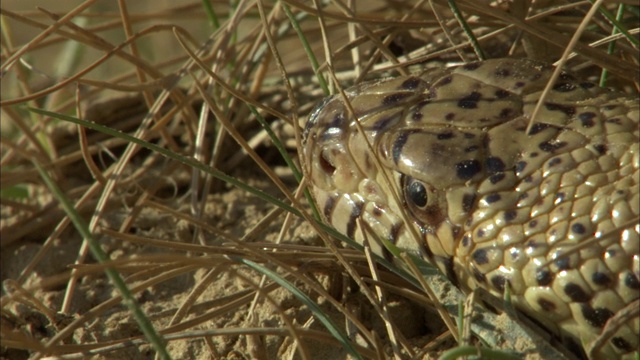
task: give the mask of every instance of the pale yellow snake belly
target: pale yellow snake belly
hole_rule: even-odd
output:
[[[636,98],[599,88],[568,73],[561,74],[532,123],[531,115],[553,71],[553,67],[528,60],[496,59],[358,85],[345,91],[349,106],[339,94],[327,99],[312,112],[304,130],[304,157],[313,194],[327,221],[339,231],[362,243],[365,235],[375,252],[389,258],[389,252],[372,238],[381,237],[407,251],[419,253],[441,269],[455,283],[465,290],[481,287],[501,298],[508,287],[514,306],[555,333],[587,348],[607,329],[607,341],[592,357],[613,359],[638,350],[640,321],[636,314],[640,296],[639,102]],[[410,221],[405,225],[402,212]]]

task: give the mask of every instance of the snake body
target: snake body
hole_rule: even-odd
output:
[[[552,66],[529,60],[497,59],[360,84],[324,100],[311,114],[305,126],[303,153],[313,194],[327,221],[340,232],[362,243],[366,237],[374,252],[389,258],[390,252],[374,238],[384,238],[402,249],[426,257],[465,291],[481,288],[502,299],[507,286],[516,308],[594,358],[615,358],[638,352],[640,322],[637,312],[640,296],[639,99],[606,90],[564,71],[544,101],[535,119],[530,116],[553,72]],[[592,352],[590,348],[599,341],[604,342]]]

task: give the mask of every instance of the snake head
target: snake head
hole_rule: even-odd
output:
[[[358,85],[323,101],[312,113],[305,126],[303,151],[310,186],[327,222],[342,233],[362,244],[367,242],[375,253],[393,261],[381,238],[406,251],[422,254],[463,289],[483,288],[500,299],[508,289],[517,308],[540,321],[545,328],[588,344],[601,335],[604,327],[640,301],[639,208],[639,157],[638,99],[602,89],[569,73],[561,73],[545,100],[540,101],[554,68],[531,60],[497,59]],[[638,346],[638,316],[618,331],[601,354],[630,352]]]

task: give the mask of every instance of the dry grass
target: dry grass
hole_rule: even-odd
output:
[[[334,246],[326,230],[314,223],[293,164],[285,163],[282,153],[296,159],[300,122],[329,89],[371,78],[396,75],[417,67],[508,56],[527,57],[564,64],[567,68],[597,79],[605,68],[607,86],[638,94],[638,7],[623,12],[621,20],[633,41],[617,33],[600,11],[587,16],[591,3],[548,2],[543,8],[525,3],[458,1],[461,15],[477,40],[475,49],[444,1],[388,1],[347,3],[338,2],[234,2],[212,2],[213,16],[198,1],[159,5],[155,2],[85,1],[75,8],[17,10],[17,3],[2,3],[2,217],[0,225],[3,287],[0,355],[11,359],[52,357],[153,358],[165,351],[174,358],[305,358],[432,358],[457,345],[424,291],[410,275],[369,267],[364,253]],[[152,327],[143,331],[112,282],[121,276]],[[284,6],[298,22],[320,66],[319,73],[330,84],[324,92]],[[148,340],[154,332],[164,338],[153,349]],[[623,2],[605,4],[614,17]],[[270,126],[277,138],[269,138],[258,120]],[[59,190],[45,184],[45,172]],[[90,121],[78,127],[72,118]],[[61,196],[74,210],[63,209]],[[108,278],[104,269],[116,270]]]

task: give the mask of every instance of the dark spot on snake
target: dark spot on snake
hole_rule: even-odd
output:
[[[471,242],[471,238],[470,235],[466,234],[462,237],[461,243],[463,247],[467,247],[469,246]]]
[[[401,158],[403,148],[406,143],[408,139],[409,133],[407,132],[402,132],[397,138],[394,143],[392,147],[392,157],[395,163],[398,164],[399,162],[400,156]]]
[[[634,350],[634,347],[627,341],[624,338],[620,337],[614,337],[611,339],[611,343],[616,347],[626,352],[630,352]]]
[[[553,153],[556,151],[561,149],[567,145],[567,142],[561,141],[554,142],[550,141],[547,141],[540,143],[539,148],[543,151]]]
[[[346,233],[346,235],[350,238],[354,238],[356,227],[356,222],[359,217],[361,214],[364,203],[356,203],[352,208],[349,220],[347,224]]]
[[[610,277],[606,274],[605,273],[596,271],[592,274],[591,279],[594,284],[602,286],[608,286],[611,282],[611,281]]]
[[[476,233],[476,236],[480,238],[481,238],[485,236],[485,232],[484,229],[478,229]]]
[[[461,69],[468,71],[472,71],[477,69],[480,67],[481,63],[477,62],[472,63],[466,64],[461,67]]]
[[[498,173],[493,175],[492,174],[489,178],[489,181],[494,185],[498,183],[504,179],[506,175],[503,173]]]
[[[530,78],[533,80],[536,80],[540,78],[542,75],[543,74],[539,71],[536,71],[534,75]]]
[[[496,275],[491,278],[491,282],[494,288],[498,290],[500,292],[504,292],[506,283],[507,283],[507,279],[502,275]]]
[[[454,286],[458,286],[459,282],[456,274],[454,270],[454,266],[453,259],[449,257],[450,258],[445,258],[439,257],[435,260],[443,265],[440,267],[444,269],[444,272],[447,277],[454,285]]]
[[[373,165],[371,154],[367,153],[365,157],[365,159],[364,164],[365,168],[374,168],[372,167],[377,165]]]
[[[608,309],[599,307],[594,309],[592,306],[587,303],[583,303],[581,306],[581,311],[584,317],[590,325],[596,328],[602,328],[611,317],[614,316],[614,313]]]
[[[466,147],[464,150],[465,153],[470,153],[478,150],[480,148],[476,145],[471,145],[473,146]]]
[[[611,119],[607,119],[606,122],[612,124],[621,125],[621,120],[618,118],[609,118]]]
[[[535,135],[544,130],[552,126],[542,123],[534,123],[527,135]]]
[[[640,289],[640,283],[638,279],[633,273],[629,272],[628,272],[624,279],[624,283],[627,287],[631,289],[636,290]]]
[[[445,116],[445,120],[449,121],[453,121],[455,118],[455,113],[451,112],[452,113],[447,113]]]
[[[569,81],[575,80],[575,77],[569,73],[564,71],[562,71],[559,76],[559,78],[560,80]]]
[[[377,131],[382,131],[386,130],[389,126],[389,124],[393,122],[394,118],[387,117],[376,121],[374,123],[371,127],[372,130]]]
[[[481,272],[473,265],[471,265],[472,269],[472,273],[477,282],[482,284],[486,283],[486,276]]]
[[[375,216],[373,217],[380,217],[383,213],[383,209],[378,205],[374,203],[372,214]]]
[[[424,116],[422,112],[420,111],[415,111],[414,113],[413,111],[412,117],[411,117],[413,121],[418,121],[422,120],[423,116]]]
[[[574,223],[571,227],[572,232],[582,235],[586,233],[586,229],[584,225],[580,223]]]
[[[492,174],[495,173],[504,171],[506,166],[505,165],[501,158],[495,156],[491,156],[489,157],[488,157],[485,163],[488,172]]]
[[[527,162],[525,161],[518,161],[515,165],[515,167],[516,173],[520,173],[523,172],[527,165]]]
[[[336,198],[332,196],[330,196],[325,203],[323,210],[324,215],[326,219],[331,219],[331,217],[336,202]]]
[[[514,88],[517,89],[522,87],[526,85],[526,82],[519,81],[514,84]]]
[[[538,269],[536,272],[536,280],[539,286],[546,286],[550,284],[553,280],[553,275],[550,271],[542,269]]]
[[[529,175],[530,176],[527,176],[522,180],[526,183],[531,183],[533,180],[533,176]],[[526,194],[525,192],[523,195]]]
[[[565,294],[571,298],[575,302],[583,303],[588,302],[591,298],[591,296],[585,292],[583,288],[577,284],[573,283],[569,283],[565,285],[564,290]]]
[[[481,171],[481,165],[479,161],[474,159],[475,160],[465,160],[460,162],[455,165],[458,178],[464,180],[468,180],[472,178],[476,175]]]
[[[438,81],[437,85],[440,86],[446,85],[452,82],[452,78],[449,74],[449,76],[444,77],[439,80],[441,81]]]
[[[580,87],[584,89],[588,89],[592,88],[596,86],[596,84],[591,82],[582,82],[581,84],[580,82]]]
[[[473,139],[477,137],[475,134],[471,133],[464,132],[462,133],[464,138],[467,139]]]
[[[535,228],[538,224],[538,221],[536,220],[531,220],[529,223],[529,227],[531,228]]]
[[[496,98],[501,99],[505,98],[510,96],[510,93],[507,91],[503,89],[499,89],[494,92]]]
[[[525,244],[526,249],[530,250],[529,251],[537,249],[539,246],[540,248],[540,244],[534,240],[527,240]],[[539,271],[538,269],[537,271]]]
[[[474,203],[475,205],[476,195],[474,194],[464,194],[462,200],[462,208],[464,212],[468,213],[472,210]]]
[[[593,145],[593,148],[601,155],[605,155],[608,150],[608,148],[606,144],[595,144],[597,145]]]
[[[438,140],[446,140],[454,138],[454,134],[451,132],[444,132],[446,133],[441,133],[436,136]]]
[[[551,312],[555,311],[557,306],[556,305],[555,303],[546,299],[540,298],[537,301],[538,305],[544,310],[550,312]]]
[[[504,216],[503,217],[505,221],[506,222],[510,222],[514,220],[517,216],[517,210],[508,210],[504,212]]]
[[[416,107],[420,109],[431,103],[431,100],[429,99],[424,99],[422,100],[416,104]]]
[[[402,227],[402,223],[398,223],[393,226],[392,227],[389,234],[389,239],[388,239],[392,244],[396,244],[397,241],[399,237],[400,231]]]
[[[396,105],[404,99],[411,96],[413,94],[407,93],[396,93],[384,97],[382,100],[382,105],[387,106],[392,106]]]
[[[476,264],[481,265],[487,264],[489,261],[486,249],[481,248],[476,250],[472,253],[472,257]]]
[[[563,256],[554,261],[554,263],[559,270],[567,270],[571,269],[570,259],[569,256]],[[552,230],[552,236],[555,236],[555,234]]]
[[[493,193],[486,196],[485,196],[484,200],[489,204],[494,203],[501,200],[501,195],[496,193]]]
[[[562,163],[562,159],[558,157],[555,157],[548,161],[548,167],[552,167],[558,165]]]
[[[422,248],[424,251],[426,255],[429,259],[433,259],[433,255],[434,257],[432,250],[428,247],[430,246],[423,246]],[[423,236],[423,244],[427,244],[426,239],[425,240]]]
[[[477,104],[479,100],[480,100],[482,96],[480,92],[473,91],[473,92],[466,96],[460,99],[457,104],[458,107],[464,109],[473,109],[477,108]]]
[[[590,128],[594,126],[595,124],[594,119],[597,115],[593,112],[586,112],[579,114],[578,118],[581,122],[582,126],[585,128]]]
[[[553,90],[557,92],[570,92],[576,89],[577,88],[576,85],[569,83],[558,83],[554,85]]]
[[[500,78],[501,77],[507,77],[511,75],[511,73],[509,69],[499,68],[501,69],[497,69],[495,73],[495,76]]]
[[[410,77],[401,84],[401,88],[407,90],[415,90],[422,81],[419,78],[415,77]]]
[[[576,110],[575,107],[552,103],[545,103],[545,106],[547,110],[552,111],[559,111],[570,117],[575,115]]]
[[[511,118],[513,115],[513,109],[509,108],[505,108],[501,110],[498,116],[500,119],[505,120]]]
[[[566,194],[563,192],[559,192],[555,195],[554,199],[554,203],[558,204],[559,203],[563,202],[565,200]]]

